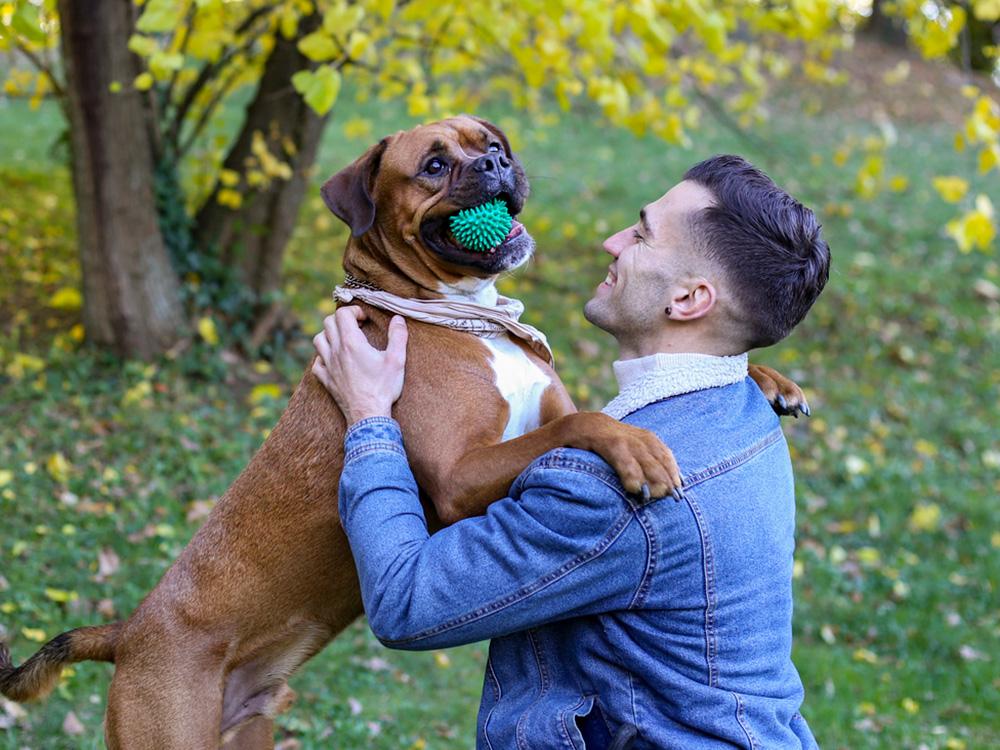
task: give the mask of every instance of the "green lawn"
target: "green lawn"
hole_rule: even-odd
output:
[[[887,152],[887,176],[905,175],[909,187],[861,201],[854,193],[854,174],[865,155],[859,146],[837,167],[829,156],[850,137],[859,140],[875,131],[847,114],[813,118],[778,114],[751,144],[708,121],[690,151],[632,137],[581,116],[535,127],[527,116],[499,113],[495,119],[519,126],[516,140],[534,187],[523,220],[538,242],[538,258],[501,285],[527,304],[527,320],[548,330],[564,378],[581,406],[600,407],[612,393],[610,343],[581,318],[582,304],[606,270],[600,240],[633,220],[640,205],[656,198],[695,161],[718,151],[740,151],[820,213],[835,257],[829,287],[806,322],[782,345],[754,356],[792,375],[807,388],[814,417],[785,423],[798,478],[799,530],[795,657],[807,689],[804,710],[824,748],[986,748],[1000,745],[997,671],[1000,459],[998,428],[1000,303],[992,297],[1000,280],[997,255],[961,255],[940,229],[953,211],[929,186],[932,174],[972,174],[972,156],[956,165],[950,127],[897,123],[899,142]],[[61,128],[55,111],[0,103],[0,488],[0,628],[20,662],[37,648],[36,640],[78,625],[100,622],[104,611],[127,615],[196,530],[198,510],[225,490],[274,423],[310,352],[305,336],[276,364],[231,373],[215,351],[199,348],[149,366],[120,362],[76,346],[72,332],[79,313],[45,306],[56,290],[77,284],[69,175],[50,148]],[[358,623],[292,681],[300,699],[279,724],[305,748],[470,748],[486,650],[479,645],[433,655],[388,652]],[[102,711],[111,670],[106,664],[81,664],[71,671],[51,699],[14,721],[11,706],[0,704],[1,748],[100,747]],[[345,233],[314,192],[304,208],[288,259],[286,294],[303,318],[306,333],[316,330],[338,275]],[[358,155],[369,143],[345,138],[340,124],[358,111],[375,120],[374,135],[408,125],[393,109],[339,105],[322,150],[315,183]],[[277,383],[282,396],[253,398],[255,384]],[[72,710],[84,733],[66,733],[63,722]],[[975,187],[996,197],[997,179]]]

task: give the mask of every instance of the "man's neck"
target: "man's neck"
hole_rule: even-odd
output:
[[[744,353],[745,350],[738,350],[730,343],[700,336],[688,336],[675,335],[641,340],[625,340],[619,339],[619,360],[635,359],[660,353],[669,354],[702,354],[714,356],[732,356]]]

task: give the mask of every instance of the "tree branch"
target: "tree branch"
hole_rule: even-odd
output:
[[[237,55],[247,50],[254,45],[266,30],[266,24],[250,36],[244,44],[230,48],[218,61],[208,63],[203,67],[195,81],[185,90],[184,97],[174,110],[173,117],[167,129],[166,140],[177,149],[180,138],[180,132],[183,126],[184,119],[198,95],[211,79]],[[238,38],[239,34],[247,33],[257,20],[269,12],[274,10],[274,6],[266,5],[255,10],[237,27],[235,34]]]

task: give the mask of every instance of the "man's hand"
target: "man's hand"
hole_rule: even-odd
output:
[[[313,365],[312,372],[328,390],[342,411],[349,425],[366,417],[379,416],[390,416],[392,404],[399,398],[403,384],[406,353],[407,331],[405,320],[399,316],[394,316],[389,324],[387,350],[380,351],[371,346],[357,324],[367,318],[363,309],[357,306],[341,307],[324,320],[324,330],[312,339],[318,356]]]

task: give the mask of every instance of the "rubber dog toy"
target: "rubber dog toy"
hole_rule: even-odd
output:
[[[496,200],[463,210],[450,218],[450,228],[455,238],[464,248],[477,252],[485,252],[494,248],[503,242],[512,228],[513,221],[503,200]]]

